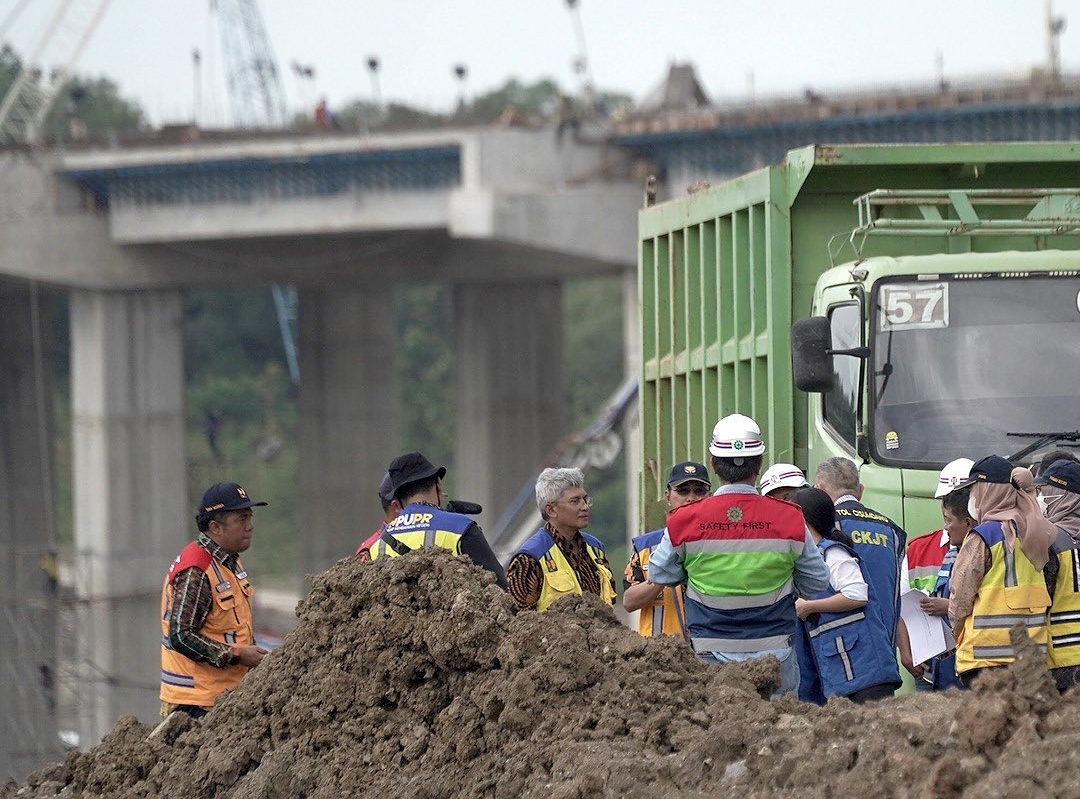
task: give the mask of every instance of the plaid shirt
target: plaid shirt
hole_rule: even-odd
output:
[[[212,608],[213,602],[211,581],[205,571],[195,566],[180,572],[174,576],[172,602],[168,619],[169,639],[176,652],[194,661],[207,663],[220,668],[228,667],[232,658],[232,647],[204,636],[200,632]],[[200,532],[195,540],[197,544],[207,550],[214,559],[235,573],[239,557],[237,553],[226,552],[205,534]]]

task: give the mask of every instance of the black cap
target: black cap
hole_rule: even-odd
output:
[[[418,452],[410,452],[393,459],[388,468],[388,473],[391,482],[392,496],[396,496],[403,486],[435,476],[441,478],[445,476],[447,470],[443,467],[436,467],[423,455]]]
[[[1035,484],[1052,486],[1073,493],[1080,494],[1080,463],[1067,460],[1059,460],[1054,462],[1049,466],[1034,480]]]
[[[701,482],[711,487],[711,482],[709,473],[705,466],[699,463],[693,462],[682,462],[674,466],[670,473],[667,485],[670,487],[674,487],[690,481],[696,481]]]
[[[388,505],[394,499],[393,487],[389,471],[383,477],[379,484],[378,491],[380,499],[383,503]]]
[[[968,480],[959,484],[957,488],[971,485],[978,482],[1001,484],[1011,484],[1011,474],[1014,467],[1009,461],[999,455],[989,455],[974,463],[970,471]]]
[[[244,509],[259,506],[267,506],[268,502],[252,500],[241,486],[235,483],[224,482],[211,485],[203,494],[196,516],[197,525],[199,530],[205,532],[209,520],[216,514],[221,512]]]

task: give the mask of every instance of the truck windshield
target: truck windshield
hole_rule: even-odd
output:
[[[962,455],[976,460],[987,454],[1011,455],[1034,440],[1007,436],[1009,431],[1042,432],[1080,430],[1080,277],[1070,273],[1066,276],[996,276],[960,279],[948,277],[933,281],[894,280],[876,286],[871,333],[872,360],[870,430],[875,459],[886,464],[934,468]]]

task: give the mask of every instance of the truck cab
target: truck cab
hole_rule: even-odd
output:
[[[968,252],[892,257],[880,255],[829,269],[816,282],[810,318],[794,323],[792,339],[795,386],[810,393],[808,450],[810,467],[839,454],[862,464],[860,474],[875,508],[903,522],[912,536],[940,527],[940,503],[933,499],[939,469],[954,458],[999,454],[1019,465],[1031,463],[1046,449],[1077,439],[1080,415],[1076,402],[1080,383],[1080,251],[1052,250]]]

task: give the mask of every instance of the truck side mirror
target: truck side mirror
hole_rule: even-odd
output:
[[[796,388],[809,393],[825,393],[833,389],[835,380],[831,351],[831,331],[830,322],[827,317],[819,316],[796,321],[791,327],[791,344],[793,377]]]

